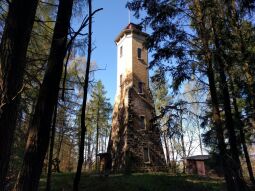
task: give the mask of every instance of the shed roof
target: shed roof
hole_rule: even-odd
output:
[[[208,160],[210,157],[210,155],[195,155],[193,156],[185,157],[182,159],[191,160]]]

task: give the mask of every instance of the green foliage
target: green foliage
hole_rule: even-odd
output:
[[[26,140],[28,127],[31,115],[34,111],[35,104],[38,94],[39,89],[43,76],[45,68],[46,62],[48,58],[52,35],[52,29],[55,23],[54,22],[55,17],[56,7],[40,3],[39,2],[39,8],[36,14],[36,21],[33,26],[31,37],[27,52],[27,66],[25,71],[23,92],[21,90],[21,102],[19,108],[19,112],[18,125],[15,132],[15,140],[14,138],[12,157],[10,166],[10,170],[11,176],[17,176],[18,170],[21,165],[25,147],[25,142]],[[53,3],[53,0],[49,0],[48,3]],[[6,8],[6,5],[0,8]]]
[[[254,1],[241,1],[235,0],[231,1],[203,0],[171,0],[167,1],[163,0],[134,0],[126,5],[135,12],[135,16],[139,17],[141,12],[146,12],[142,16],[141,21],[141,25],[149,26],[152,31],[145,44],[149,50],[153,52],[153,59],[149,66],[159,70],[157,82],[164,82],[162,73],[170,74],[171,90],[177,94],[182,92],[183,84],[187,81],[195,80],[207,85],[210,88],[204,87],[209,93],[207,104],[211,108],[211,112],[206,112],[207,115],[202,118],[207,119],[209,130],[205,137],[208,144],[214,147],[214,143],[216,143],[223,161],[225,170],[228,190],[246,190],[241,171],[241,164],[239,158],[241,152],[240,148],[242,147],[248,166],[250,166],[244,133],[245,125],[245,121],[254,121],[255,100],[254,97],[255,73],[253,60],[255,55],[254,48],[255,41],[254,22],[252,19],[254,8]],[[186,110],[183,99],[172,105],[167,106],[170,110],[177,109],[182,113]],[[172,119],[174,124],[178,125],[178,111],[176,116],[171,112],[164,112]],[[252,169],[249,168],[251,180],[255,182],[252,175]],[[236,99],[239,103],[246,102],[244,107],[240,104],[236,105]],[[254,134],[254,125],[249,124],[251,128]],[[227,163],[229,153],[231,159]],[[213,148],[214,152],[218,150]],[[227,152],[228,147],[230,152]]]
[[[89,100],[87,103],[85,124],[87,129],[85,143],[86,150],[85,156],[86,166],[92,171],[92,164],[95,158],[95,154],[102,152],[106,152],[107,148],[108,140],[110,134],[111,124],[111,119],[112,107],[109,100],[106,96],[106,91],[102,82],[103,81],[98,81],[92,88],[92,92]]]
[[[108,98],[106,98],[106,92],[102,83],[102,81],[98,81],[95,86],[94,86],[91,94],[91,98],[88,102],[86,120],[86,125],[88,134],[92,133],[93,134],[94,133],[96,129],[96,125],[98,124],[100,130],[100,134],[104,136],[110,135],[109,134],[109,129],[110,125],[109,122],[112,110],[112,107],[110,103]]]
[[[171,97],[169,96],[168,89],[168,83],[165,77],[165,75],[162,70],[156,70],[152,78],[152,83],[151,87],[155,105],[156,113],[158,115],[160,115],[162,109],[163,109],[169,104]]]

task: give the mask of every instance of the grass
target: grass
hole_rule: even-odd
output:
[[[225,186],[222,180],[218,179],[214,179],[195,176],[181,175],[175,176],[177,175],[159,174],[141,174],[138,173],[130,175],[112,175],[108,177],[104,177],[83,175],[81,178],[80,186],[80,190],[89,191],[226,191]],[[72,190],[72,182],[74,174],[62,173],[64,174],[57,174],[53,175],[52,180],[52,191],[67,191]],[[46,182],[46,178],[45,177],[40,180],[40,191],[44,190]]]

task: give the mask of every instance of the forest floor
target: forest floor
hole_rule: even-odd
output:
[[[226,191],[225,185],[223,179],[215,179],[203,177],[194,176],[186,175],[179,175],[159,174],[147,174],[136,173],[131,175],[111,175],[108,177],[93,176],[85,175],[81,176],[80,189],[82,191],[145,191]],[[61,173],[57,174],[54,174],[52,178],[52,191],[67,191],[72,190],[72,183],[74,174]],[[39,190],[41,191],[45,190],[46,180],[44,176],[40,182],[40,186]]]

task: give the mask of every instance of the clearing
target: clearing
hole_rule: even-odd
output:
[[[160,173],[155,174],[149,173],[144,174],[138,173],[130,175],[112,175],[108,177],[92,176],[86,175],[82,175],[80,185],[80,190],[89,191],[226,191],[225,185],[223,179],[215,179],[203,177],[184,175],[171,175],[164,173]],[[58,174],[54,174],[52,178],[52,191],[67,191],[72,190],[72,183],[74,174],[60,173]],[[39,191],[45,190],[46,181],[46,177],[42,177],[40,186]]]

